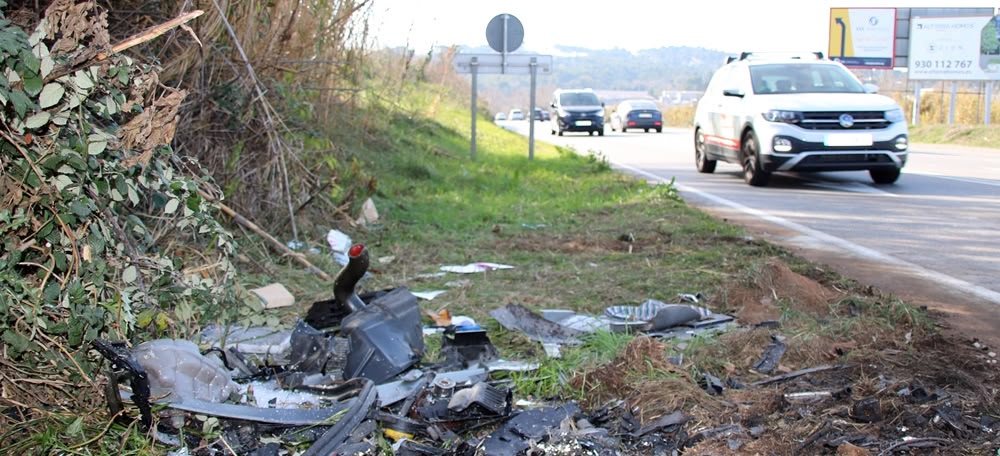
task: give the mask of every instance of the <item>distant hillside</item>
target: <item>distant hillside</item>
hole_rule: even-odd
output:
[[[691,47],[665,47],[643,50],[636,53],[621,49],[599,50],[560,46],[553,55],[553,74],[537,77],[536,106],[547,107],[552,91],[557,88],[576,88],[587,87],[602,91],[629,91],[659,98],[663,91],[700,91],[704,89],[713,71],[723,64],[727,53],[721,51]],[[492,111],[504,111],[516,106],[524,110],[529,106],[530,88],[530,77],[526,75],[481,75],[478,79],[479,96],[488,103]],[[494,53],[490,48],[462,48],[462,53]]]

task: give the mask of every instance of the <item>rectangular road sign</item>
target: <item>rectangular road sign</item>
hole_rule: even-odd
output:
[[[525,54],[498,54],[456,54],[453,59],[454,69],[459,73],[471,73],[474,66],[477,74],[530,74],[532,65],[536,66],[536,75],[551,74],[553,57],[549,55]]]
[[[913,17],[911,21],[909,70],[909,78],[913,80],[1000,80],[1000,55],[996,54],[1000,46],[1000,41],[994,16],[981,16],[949,17]]]
[[[839,61],[850,68],[893,68],[896,10],[891,8],[831,8],[830,13],[828,54],[830,59]]]

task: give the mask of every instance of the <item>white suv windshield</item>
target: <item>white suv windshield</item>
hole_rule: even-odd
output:
[[[839,66],[826,64],[805,64],[801,63],[789,64],[770,64],[754,65],[750,67],[750,73],[754,94],[822,93],[865,93],[864,87],[850,72]]]
[[[559,101],[562,106],[596,106],[600,104],[595,93],[579,92],[561,93]]]

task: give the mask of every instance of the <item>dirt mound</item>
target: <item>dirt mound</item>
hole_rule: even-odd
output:
[[[813,316],[829,315],[832,304],[843,298],[844,294],[813,279],[792,271],[783,261],[772,259],[743,283],[729,290],[724,299],[724,305],[744,325],[754,325],[766,321],[778,320],[784,311],[800,312]]]

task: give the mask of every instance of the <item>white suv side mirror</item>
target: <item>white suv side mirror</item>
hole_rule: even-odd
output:
[[[867,93],[871,93],[873,94],[878,93],[879,87],[880,86],[870,83],[864,83],[863,85],[865,90]]]

